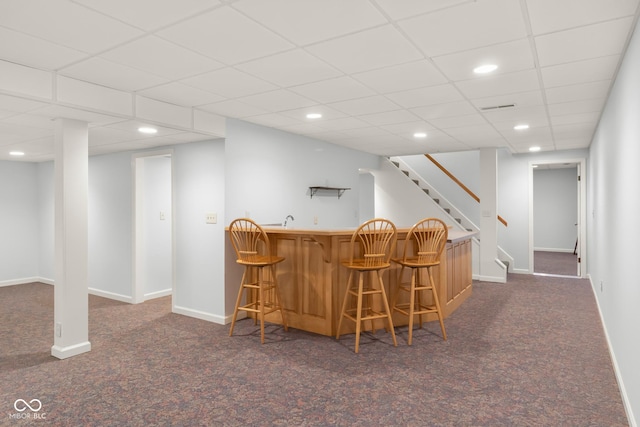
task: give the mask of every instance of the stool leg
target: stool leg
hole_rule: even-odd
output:
[[[378,281],[380,288],[383,300],[384,306],[387,316],[388,322],[388,326],[390,330],[394,344],[397,348],[397,343],[390,310],[388,301],[385,290],[383,281],[379,271],[380,270],[376,270],[376,274],[378,277]]]
[[[431,266],[427,268],[429,275],[429,279],[432,291],[434,301],[436,306],[438,317],[442,332],[444,340],[447,340],[445,328],[443,320],[443,315],[440,306],[440,304],[436,288],[435,283],[433,279]]]
[[[409,327],[408,336],[408,345],[412,345],[412,337],[414,318],[414,312],[416,300],[416,293],[415,289],[416,279],[416,269],[412,267],[411,272],[410,292],[409,313],[409,322],[408,329]]]
[[[357,303],[356,326],[355,349],[355,353],[358,353],[359,349],[359,343],[361,328],[362,309],[363,289],[363,278],[362,273],[358,270],[358,284]]]
[[[353,274],[353,270],[351,270],[347,281],[347,285],[340,314],[340,316],[337,329],[336,338],[337,339],[339,339],[342,322],[346,311],[347,302],[352,281]]]
[[[259,267],[258,271],[259,295],[259,309],[260,323],[261,339],[261,343],[264,344],[264,323],[265,319],[264,300],[264,290],[263,273],[263,269]]]
[[[245,268],[242,278],[235,306],[234,312],[232,317],[232,321],[229,333],[229,336],[232,336],[234,327],[236,320],[238,312],[238,308],[240,305],[244,289],[245,277],[247,274],[247,268]]]

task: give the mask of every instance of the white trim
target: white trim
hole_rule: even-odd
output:
[[[31,277],[1,281],[0,282],[0,287],[12,286],[17,285],[32,283],[41,283],[50,285],[54,285],[53,279],[49,279],[36,276],[35,277]]]
[[[590,274],[586,276],[589,280],[594,297],[597,306],[601,324],[603,325],[603,329],[613,368],[620,392],[627,417],[630,426],[634,427],[638,426],[633,413],[631,403],[624,384],[624,380],[619,368],[615,354],[610,339],[604,318],[593,282]]]
[[[542,248],[534,247],[534,251],[545,252],[552,252],[569,253],[573,253],[575,249],[571,248],[570,249],[564,248]]]
[[[476,280],[484,282],[505,283],[506,283],[506,278],[497,276],[489,276],[477,275],[473,275],[473,280]]]
[[[585,158],[579,158],[575,159],[557,159],[535,160],[529,160],[529,244],[529,273],[534,274],[534,246],[533,235],[534,231],[533,218],[534,214],[533,185],[533,164],[539,164],[577,163],[577,171],[580,177],[578,192],[578,243],[579,241],[578,253],[581,263],[577,266],[580,270],[580,277],[586,278],[588,269],[587,266],[586,225],[586,212],[587,208],[586,203],[586,177],[587,171]]]
[[[532,274],[529,270],[523,269],[516,269],[514,268],[512,272],[512,273],[517,274]]]
[[[109,292],[92,288],[88,289],[89,294],[110,299],[119,301],[127,303],[133,303],[133,298],[130,296],[123,295]]]
[[[73,345],[64,347],[54,345],[51,349],[51,355],[59,359],[64,359],[78,355],[87,352],[91,351],[91,343],[88,341],[87,341]]]
[[[211,322],[222,325],[225,325],[231,321],[231,316],[226,316],[224,317],[205,312],[198,310],[183,307],[174,305],[172,311],[174,313],[183,315]]]
[[[147,300],[164,297],[167,296],[172,295],[172,289],[167,289],[165,290],[157,291],[152,293],[144,294],[144,298],[145,302]]]

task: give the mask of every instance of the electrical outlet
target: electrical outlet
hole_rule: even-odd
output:
[[[60,323],[56,323],[55,328],[55,334],[58,338],[62,337],[62,324]]]
[[[603,292],[603,281],[601,281],[600,284],[600,291]]]
[[[206,214],[206,223],[209,224],[216,224],[217,222],[217,213],[211,212],[210,212]]]
[[[317,225],[318,223],[318,217],[316,216],[315,215],[313,221],[314,225]]]
[[[165,214],[165,212],[161,211],[160,212],[159,216],[160,220],[164,220],[166,219]]]

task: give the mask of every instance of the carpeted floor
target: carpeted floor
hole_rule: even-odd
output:
[[[572,253],[560,252],[534,251],[534,272],[537,273],[561,275],[570,276],[577,276],[577,256]]]
[[[90,295],[90,339],[93,351],[61,361],[49,356],[53,338],[53,286],[36,283],[0,288],[0,335],[3,339],[0,354],[0,426],[14,426],[26,423],[60,426],[475,426],[628,426],[592,291],[587,280],[510,274],[508,284],[474,283],[473,296],[445,321],[449,340],[441,340],[437,321],[414,333],[414,345],[406,346],[407,328],[398,328],[398,348],[392,346],[390,336],[383,331],[362,337],[360,354],[353,354],[353,335],[345,335],[339,340],[291,329],[287,334],[274,324],[268,328],[267,342],[261,346],[258,329],[247,319],[238,323],[236,336],[228,337],[228,327],[170,313],[170,296],[134,306]],[[44,420],[16,419],[16,399],[39,399]]]

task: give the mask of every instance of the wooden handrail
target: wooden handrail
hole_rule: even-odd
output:
[[[467,187],[459,180],[434,158],[429,154],[424,154],[428,159],[444,173],[457,184],[467,193],[475,200],[479,203],[481,199]],[[508,226],[507,222],[498,214],[497,218],[504,226]]]

